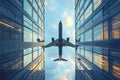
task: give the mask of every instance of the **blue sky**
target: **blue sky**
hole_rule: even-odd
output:
[[[75,33],[74,29],[75,31],[74,22],[74,0],[46,0],[45,3],[45,44],[49,43],[50,41],[51,43],[51,37],[54,37],[56,40],[58,37],[58,24],[60,20],[62,21],[63,25],[63,38],[71,37],[70,38],[70,42],[74,43],[74,38],[75,36],[74,31]],[[75,61],[74,63],[75,55],[75,50],[74,48],[66,47],[63,48],[63,58],[67,59],[69,61],[65,62],[60,61],[62,62],[57,61],[59,62],[53,62],[54,59],[58,58],[58,48],[56,47],[51,47],[46,49],[45,50],[45,64],[46,72],[45,70],[46,74],[45,73],[46,77],[46,80],[74,80],[75,74]]]

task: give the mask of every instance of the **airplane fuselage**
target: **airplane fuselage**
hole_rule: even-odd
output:
[[[59,46],[58,45],[59,52],[59,57],[61,60],[62,56],[62,24],[60,20],[59,27],[59,34],[58,32],[59,40],[58,38]]]
[[[43,47],[45,48],[53,46],[58,47],[59,56],[60,57],[52,61],[68,61],[66,59],[62,58],[62,47],[66,46],[75,47],[75,45],[69,42],[69,38],[65,39],[67,40],[63,39],[62,34],[62,22],[60,20],[58,27],[58,39],[54,40],[54,38],[52,38],[52,42],[51,42],[45,46]]]

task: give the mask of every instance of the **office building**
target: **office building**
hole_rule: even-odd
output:
[[[78,46],[76,52],[76,76],[76,80],[120,80],[120,1],[118,0],[75,0],[75,25],[76,43]]]
[[[44,52],[43,48],[40,46],[44,45],[44,42],[37,42],[37,39],[40,38],[40,40],[44,40],[44,0],[0,0],[0,80],[44,80],[45,78]]]

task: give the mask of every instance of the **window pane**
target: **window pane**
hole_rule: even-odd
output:
[[[38,51],[34,51],[33,54],[33,59],[37,58],[38,56]]]
[[[24,55],[25,55],[32,52],[32,48],[27,48],[29,49],[24,49]]]
[[[117,15],[113,17],[112,28],[112,38],[117,39],[119,39],[120,37],[120,13],[118,14]]]
[[[24,63],[23,65],[24,67],[28,65],[32,60],[32,53],[25,55],[23,59]]]
[[[81,49],[81,56],[85,57],[84,56],[84,51],[85,50]]]
[[[33,42],[37,42],[37,40],[38,36],[37,38],[38,34],[35,32],[33,32]]]
[[[32,31],[29,29],[25,27],[24,28],[24,42],[32,42]]]
[[[84,0],[81,0],[80,3],[80,8],[83,6],[84,2]]]
[[[93,18],[93,22],[97,20],[99,20],[99,18],[102,18],[103,10],[99,11]]]
[[[108,50],[103,50],[102,48],[98,47],[94,47],[93,50],[93,63],[99,67],[100,68],[106,71],[108,71],[109,64],[108,61],[109,63],[108,58],[109,54],[108,56]]]
[[[85,9],[87,7],[90,1],[91,0],[86,0],[84,7]]]
[[[38,7],[35,0],[33,0],[33,5],[37,12]]]
[[[24,17],[24,25],[32,29],[32,21],[30,20],[25,16]]]
[[[102,23],[98,25],[93,28],[94,38],[94,40],[103,40],[103,24]]]
[[[81,34],[80,38],[80,42],[84,42],[84,34]]]
[[[28,1],[29,0],[23,0],[24,2],[24,9],[32,18],[32,8]]]
[[[101,4],[102,0],[93,0],[94,2],[94,10]]]
[[[92,30],[88,30],[90,31],[85,32],[85,41],[92,41]]]
[[[109,25],[108,21],[105,21],[103,25],[104,32],[103,37],[104,35],[104,40],[108,40],[108,35],[109,29]]]
[[[84,14],[83,14],[80,19],[81,25],[84,21]]]
[[[38,21],[37,17],[38,19],[38,17],[35,11],[33,9],[33,18],[37,23]]]
[[[97,53],[93,53],[93,60],[94,64],[98,66],[98,67],[102,69],[102,55],[101,55]]]
[[[120,52],[115,51],[111,51],[112,56],[110,57],[114,60],[111,61],[113,61],[112,63],[113,65],[112,64],[113,71],[112,71],[114,76],[118,79],[120,79]]]
[[[91,63],[92,61],[92,52],[90,51],[85,50],[85,58],[89,60]]]
[[[92,13],[92,3],[91,3],[86,10],[85,15],[85,21]]]

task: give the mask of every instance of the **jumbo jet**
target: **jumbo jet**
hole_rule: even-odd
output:
[[[69,42],[69,38],[65,39],[67,40],[63,39],[62,34],[62,22],[60,20],[58,27],[59,30],[58,35],[59,36],[58,39],[54,40],[54,38],[52,38],[52,42],[51,42],[44,46],[42,47],[45,48],[52,47],[53,46],[58,47],[59,56],[60,57],[54,60],[55,61],[68,61],[66,59],[62,58],[62,48],[66,46],[75,47],[75,45]]]

